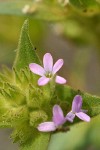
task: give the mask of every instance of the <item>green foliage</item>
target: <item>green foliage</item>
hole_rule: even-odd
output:
[[[14,142],[19,142],[21,150],[32,150],[34,147],[34,150],[45,150],[47,149],[50,137],[50,133],[42,133],[37,130],[37,127],[39,123],[52,120],[52,109],[54,105],[55,104],[59,104],[62,108],[63,109],[65,114],[71,109],[71,104],[73,99],[76,94],[78,94],[82,95],[83,99],[83,108],[88,110],[88,112],[91,117],[100,114],[100,98],[98,97],[89,95],[89,94],[74,90],[70,87],[65,85],[66,86],[59,85],[55,86],[53,85],[52,87],[52,83],[47,85],[43,87],[38,87],[37,82],[38,76],[31,73],[28,67],[30,62],[40,63],[40,62],[32,46],[28,33],[28,21],[26,20],[22,28],[21,34],[17,51],[17,56],[14,65],[13,69],[11,70],[5,67],[3,67],[3,71],[0,75],[0,127],[2,128],[6,127],[10,127],[14,129],[14,130],[11,136]],[[77,119],[75,123],[79,121]]]
[[[34,147],[34,150],[38,150],[36,149],[41,150],[41,149],[46,150],[47,149],[50,138],[49,140],[50,136],[50,134],[46,133],[42,134],[44,133],[36,133],[36,138],[34,141],[34,136],[32,140],[28,141],[26,142],[28,143],[23,144],[20,149],[21,150],[33,150]]]
[[[39,60],[35,52],[35,49],[33,47],[28,34],[28,20],[26,20],[23,26],[20,37],[18,46],[17,53],[14,65],[14,69],[15,68],[18,70],[22,69],[28,66],[30,64],[28,63],[34,62],[39,63]]]
[[[1,2],[0,5],[0,14],[18,15],[23,16],[32,17],[38,19],[40,19],[48,21],[57,21],[66,20],[66,17],[68,17],[73,14],[73,11],[79,11],[83,13],[84,14],[89,15],[96,14],[100,13],[100,3],[95,0],[70,0],[69,3],[70,4],[65,5],[65,6],[58,2],[54,0],[52,1],[44,1],[40,3],[36,2],[26,1],[20,1]],[[22,11],[25,5],[29,5],[29,9],[24,14]]]
[[[65,36],[68,40],[68,38],[74,41],[76,45],[77,44],[88,44],[92,43],[93,47],[95,45],[97,48],[100,47],[99,38],[100,34],[100,30],[98,27],[100,23],[99,19],[100,11],[100,1],[98,0],[69,0],[69,3],[65,5],[63,0],[60,4],[57,0],[52,0],[37,2],[35,1],[33,2],[25,0],[27,1],[14,1],[4,2],[0,2],[0,14],[9,15],[25,16],[33,19],[44,20],[48,22],[52,21],[53,22],[55,26],[54,28],[58,34]],[[23,7],[24,9],[26,5],[29,5],[29,9],[25,12],[27,13],[23,13]],[[57,24],[57,25],[55,24],[56,22]]]
[[[47,105],[51,108],[50,104],[48,102],[52,99],[48,95],[44,87],[40,89],[37,85],[37,76],[33,75],[30,71],[28,67],[30,62],[40,63],[40,62],[32,46],[28,33],[28,21],[26,20],[22,28],[19,44],[17,51],[17,56],[15,60],[14,66],[12,70],[8,69],[7,67],[3,66],[2,72],[0,75],[1,82],[0,87],[0,126],[1,128],[10,127],[14,129],[14,130],[11,136],[14,142],[19,142],[23,149],[27,147],[28,145],[28,149],[31,149],[31,144],[36,145],[34,143],[38,138],[41,142],[40,146],[44,143],[44,139],[45,141],[49,139],[50,134],[47,133],[45,136],[43,133],[43,138],[42,140],[42,135],[40,136],[38,135],[39,133],[36,128],[38,125],[40,123],[47,120],[49,118],[51,118],[51,113],[47,111],[46,105],[43,109],[43,107],[45,100],[47,101]],[[46,146],[47,147],[48,143],[44,144],[43,148],[44,150]],[[37,150],[37,146],[34,146],[36,148]],[[29,142],[31,141],[32,143]]]
[[[68,108],[66,108],[66,112],[69,111],[69,107],[71,110],[72,101],[74,97],[74,96],[78,94],[82,96],[83,100],[83,109],[84,109],[88,110],[88,114],[92,117],[92,116],[96,116],[96,115],[100,114],[100,97],[89,95],[91,94],[85,93],[79,90],[75,90],[68,86],[63,86],[59,85],[61,86],[58,85],[56,88],[57,95],[61,101],[61,105],[64,106],[65,102]]]
[[[40,4],[36,2],[31,2],[27,0],[28,1],[19,1],[21,2],[17,1],[3,2],[0,3],[0,14],[5,14],[14,15],[25,16],[33,18],[45,20],[49,21],[53,21],[57,20],[56,21],[65,19],[66,17],[65,18],[65,13],[69,14],[68,13],[68,11],[64,10],[63,12],[63,8],[59,5],[58,4],[51,1],[52,2],[48,2],[44,3],[46,2]],[[27,12],[29,13],[24,14],[22,11],[25,6],[25,5],[29,5],[30,7],[29,11]]]
[[[100,4],[95,0],[70,0],[70,4],[78,10],[82,11],[84,13],[88,13],[86,14],[90,13],[94,13],[92,14],[97,13],[100,11]]]
[[[100,148],[100,136],[99,132],[100,124],[100,115],[99,115],[95,117],[94,117],[89,124],[87,123],[79,123],[72,126],[71,127],[69,132],[61,133],[54,134],[51,139],[48,150],[68,150],[66,149],[75,150],[84,150],[93,148],[91,149],[95,150],[99,150]]]
[[[96,119],[90,119],[93,120],[90,124],[85,123],[75,124],[80,121],[77,119],[74,121],[75,125],[67,124],[71,127],[68,133],[54,135],[51,141],[49,149],[59,150],[64,149],[68,149],[76,147],[76,150],[81,149],[86,149],[85,144],[87,144],[86,137],[86,135],[91,142],[96,141],[90,137],[94,137],[94,132],[91,132],[95,121],[98,123],[100,111],[100,97],[95,96],[82,92],[78,90],[75,90],[68,86],[57,85],[55,89],[52,89],[49,84],[44,87],[38,87],[37,82],[38,77],[30,72],[28,67],[29,63],[34,62],[40,64],[40,61],[31,42],[28,31],[28,20],[26,20],[22,28],[20,37],[17,49],[17,53],[15,61],[12,70],[11,70],[4,66],[0,75],[0,128],[13,128],[14,132],[10,135],[14,142],[18,142],[20,145],[20,150],[46,150],[50,139],[51,133],[42,133],[37,130],[37,127],[39,123],[52,120],[52,107],[56,104],[60,105],[64,111],[65,116],[70,110],[73,98],[77,94],[82,95],[83,99],[83,109],[88,109],[88,114],[92,117],[98,115]],[[20,1],[0,2],[0,14],[15,15],[22,16],[26,16],[32,18],[48,21],[52,21],[57,22],[54,27],[58,29],[56,25],[60,25],[61,32],[63,35],[68,36],[76,41],[92,41],[96,43],[96,44],[100,43],[99,40],[100,32],[98,27],[100,23],[99,15],[100,13],[100,2],[95,0],[69,0],[69,4],[65,6],[58,2],[54,0],[48,0],[48,2],[44,0],[41,3],[25,1]],[[27,12],[25,13],[22,12],[26,4],[30,6]],[[58,146],[53,145],[53,143],[58,138]],[[82,138],[84,139],[84,143],[79,144]],[[71,142],[74,136],[75,141]],[[82,134],[78,134],[76,139],[77,132]],[[67,142],[66,146],[64,143]],[[57,30],[58,33],[60,30]],[[76,146],[80,146],[79,148]],[[100,139],[100,137],[97,138]]]

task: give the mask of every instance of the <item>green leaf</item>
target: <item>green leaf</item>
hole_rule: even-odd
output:
[[[13,67],[17,70],[19,70],[29,66],[29,64],[33,62],[38,63],[40,63],[38,56],[36,54],[35,49],[32,44],[30,40],[29,33],[28,35],[29,26],[28,28],[29,24],[27,19],[24,23],[22,28],[20,37],[18,45],[17,53],[16,58],[14,64],[14,66]]]
[[[69,111],[70,108],[71,110],[72,101],[75,95],[79,94],[80,95],[83,97],[83,109],[84,109],[88,110],[88,114],[92,117],[100,114],[100,97],[94,96],[84,92],[82,92],[79,90],[75,90],[68,86],[64,86],[58,85],[56,89],[57,89],[57,94],[61,102],[61,105],[65,108],[63,109],[67,111],[65,112]]]
[[[69,4],[64,7],[63,5],[56,1],[47,1],[40,2],[42,3],[27,1],[29,0],[24,1],[20,0],[22,1],[18,1],[0,2],[0,14],[7,15],[12,15],[25,16],[30,17],[36,19],[44,20],[49,21],[59,21],[66,20],[68,16],[73,14],[73,8],[77,10],[77,11],[81,11],[83,13],[87,15],[91,14],[100,13],[100,3],[95,0],[69,0]],[[25,6],[25,5],[29,5],[29,8],[26,13],[23,13],[22,11]],[[74,12],[75,14],[75,11]]]
[[[34,141],[34,137],[33,135],[33,139],[22,145],[21,144],[20,150],[34,150],[32,149],[37,150],[47,150],[48,145],[49,141],[50,135],[49,133],[37,133],[37,139],[36,137]]]
[[[11,108],[4,113],[5,114],[1,115],[0,120],[1,125],[3,122],[6,126],[6,123],[8,126],[8,124],[12,126],[13,127],[16,125],[14,124],[18,124],[22,123],[27,120],[28,116],[28,113],[26,112],[28,112],[26,107],[25,106],[23,107],[15,108]]]
[[[70,4],[78,10],[82,11],[84,13],[89,13],[87,14],[92,13],[100,12],[100,4],[95,0],[70,0]]]
[[[40,122],[45,122],[47,119],[48,118],[46,113],[44,111],[38,110],[40,111],[34,111],[31,113],[30,114],[30,125],[36,127],[37,127]]]
[[[17,142],[18,142],[22,145],[26,143],[27,143],[27,142],[32,140],[34,136],[34,132],[35,132],[33,127],[30,127],[28,123],[28,121],[24,121],[16,125],[16,129],[15,127],[14,130],[10,137],[11,137],[14,143]]]
[[[98,115],[98,116],[90,120],[92,121],[89,123],[84,122],[76,124],[71,126],[70,131],[64,133],[60,133],[54,134],[52,135],[48,150],[68,150],[66,149],[71,150],[85,150],[89,148],[89,147],[93,147],[93,150],[99,150],[100,148],[100,136],[99,132],[100,124],[100,115]]]

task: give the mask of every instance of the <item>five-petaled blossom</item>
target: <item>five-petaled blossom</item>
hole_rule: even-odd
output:
[[[55,78],[55,82],[60,84],[64,84],[66,83],[66,79],[63,78],[63,77],[56,75],[56,74],[63,65],[64,62],[63,59],[60,59],[57,61],[56,62],[53,67],[53,59],[50,53],[46,53],[43,58],[43,64],[44,68],[39,65],[35,63],[33,63],[29,64],[29,67],[32,72],[36,74],[41,76],[38,81],[38,85],[42,86],[46,84],[53,78]]]
[[[75,117],[76,116],[82,120],[88,122],[90,121],[90,117],[86,114],[84,114],[88,111],[87,110],[83,110],[81,109],[82,107],[82,97],[80,95],[76,95],[73,100],[72,105],[72,109],[66,116],[66,120],[69,120],[70,122],[74,122],[73,121]]]
[[[53,115],[52,122],[44,122],[38,125],[37,129],[40,131],[45,132],[55,131],[57,129],[63,125],[66,121],[65,117],[64,116],[63,112],[60,106],[58,105],[54,105],[53,110]]]

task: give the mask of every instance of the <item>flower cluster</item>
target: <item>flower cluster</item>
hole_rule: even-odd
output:
[[[84,121],[88,122],[90,121],[90,117],[86,114],[87,110],[83,110],[82,107],[82,97],[80,95],[76,95],[73,100],[72,104],[72,108],[70,112],[64,117],[64,115],[62,110],[60,106],[56,104],[56,105],[53,106],[53,114],[52,121],[48,122],[44,122],[38,125],[37,129],[42,132],[46,132],[55,131],[57,129],[61,128],[65,122],[70,121],[68,122],[73,122],[73,121],[76,115],[79,119],[80,119]],[[47,84],[47,83],[52,81],[52,80],[59,84],[64,84],[68,81],[62,77],[55,74],[60,70],[60,69],[63,65],[64,62],[63,59],[61,59],[57,60],[55,64],[53,66],[53,59],[50,53],[46,53],[43,58],[43,67],[35,63],[28,64],[30,69],[33,73],[38,75],[41,76],[38,81],[38,85],[41,86],[43,86]]]
[[[76,95],[74,98],[73,102],[72,103],[72,110],[64,117],[63,111],[62,110],[59,105],[54,105],[53,110],[53,115],[52,122],[46,122],[39,124],[38,129],[39,131],[46,132],[54,131],[60,127],[67,121],[73,122],[73,121],[75,117],[75,115],[82,120],[88,122],[90,121],[90,117],[86,114],[84,113],[88,110],[83,110],[81,109],[82,105],[82,97],[80,95]]]

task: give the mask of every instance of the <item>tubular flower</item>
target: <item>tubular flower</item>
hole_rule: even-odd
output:
[[[66,81],[67,80],[62,77],[55,74],[60,70],[60,69],[63,65],[64,62],[63,59],[59,59],[53,66],[53,59],[50,53],[46,53],[43,58],[43,64],[44,68],[39,65],[35,63],[33,63],[29,64],[29,67],[30,69],[33,73],[41,76],[38,81],[38,85],[42,86],[47,84],[52,78],[54,78],[56,83],[63,84],[67,83],[66,82]]]
[[[54,105],[53,110],[53,115],[52,122],[46,122],[39,124],[39,126],[37,128],[39,131],[46,132],[54,131],[63,125],[66,121],[66,120],[64,116],[63,112],[59,105]]]
[[[86,114],[87,110],[83,110],[81,109],[82,107],[82,97],[80,95],[76,95],[73,100],[72,105],[72,109],[66,116],[66,120],[69,120],[70,122],[74,122],[73,121],[76,115],[79,119],[80,119],[84,121],[89,122],[90,121],[90,117]]]

